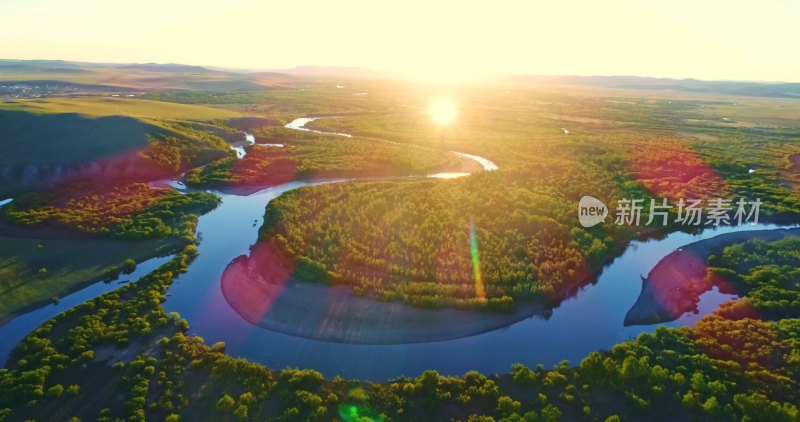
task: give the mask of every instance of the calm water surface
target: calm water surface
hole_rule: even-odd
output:
[[[189,321],[192,333],[202,336],[208,344],[224,340],[229,354],[262,363],[273,368],[292,367],[313,368],[328,376],[381,380],[403,375],[414,376],[427,369],[435,369],[444,374],[460,375],[472,369],[487,373],[507,373],[513,363],[552,365],[564,359],[576,364],[592,351],[611,348],[617,343],[631,339],[643,332],[653,332],[658,325],[624,327],[623,322],[627,311],[635,302],[641,290],[641,280],[660,259],[678,247],[727,232],[779,228],[772,225],[722,227],[695,235],[675,232],[661,240],[633,242],[623,255],[605,268],[596,283],[585,287],[554,310],[549,320],[535,316],[498,330],[454,340],[402,345],[358,345],[326,342],[286,335],[255,326],[244,320],[228,305],[221,292],[219,280],[227,264],[240,255],[246,254],[257,239],[257,228],[261,225],[265,204],[285,191],[307,185],[303,182],[293,182],[246,196],[221,194],[222,202],[219,208],[200,218],[198,230],[202,235],[200,254],[187,273],[180,275],[169,291],[171,295],[164,304],[168,312],[178,312]],[[719,293],[716,289],[702,294],[698,314],[686,314],[665,326],[689,325],[733,296]]]

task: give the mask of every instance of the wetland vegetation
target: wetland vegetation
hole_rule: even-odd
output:
[[[528,303],[553,308],[588,284],[634,240],[658,239],[671,232],[699,230],[676,222],[674,210],[667,225],[600,225],[585,229],[576,222],[576,203],[589,194],[613,207],[618,198],[761,198],[761,222],[795,224],[800,213],[797,168],[800,104],[795,100],[674,92],[604,90],[596,87],[556,87],[518,80],[464,87],[450,93],[460,110],[451,126],[440,126],[427,115],[431,86],[391,80],[272,76],[270,89],[230,89],[257,83],[213,73],[215,90],[195,76],[172,75],[187,90],[151,89],[139,77],[145,100],[103,96],[16,100],[0,104],[2,193],[14,198],[0,209],[0,323],[78,287],[126,271],[151,256],[172,252],[172,260],[144,277],[55,316],[24,337],[0,371],[0,420],[325,420],[604,421],[650,419],[799,420],[800,341],[797,239],[739,242],[708,258],[708,274],[740,297],[688,327],[656,329],[577,361],[544,368],[531,361],[512,366],[506,374],[446,374],[434,369],[389,380],[347,380],[306,368],[275,368],[226,354],[226,344],[195,335],[192,322],[164,309],[171,284],[196,260],[203,237],[196,225],[226,198],[202,188],[229,189],[239,195],[301,179],[360,179],[289,190],[266,204],[262,226],[244,220],[265,244],[280,250],[293,278],[348,288],[357,296],[420,307],[506,313]],[[257,143],[285,145],[281,147],[252,145],[241,160],[229,148],[239,130],[254,134]],[[284,128],[284,124],[303,116],[327,116],[307,124],[314,130],[353,134],[352,139]],[[483,171],[453,151],[485,157],[498,165],[497,171]],[[473,174],[455,179],[407,178],[460,169]],[[181,179],[190,189],[174,190],[168,182]]]

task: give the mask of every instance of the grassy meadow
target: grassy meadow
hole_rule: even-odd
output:
[[[161,253],[165,253],[179,244],[173,239],[160,239],[141,242],[133,241],[121,241],[104,239],[26,238],[0,235],[0,322],[3,322],[36,304],[41,304],[63,295],[82,285],[108,277],[112,278],[118,274],[124,261],[130,259],[139,262]]]
[[[0,104],[0,110],[15,110],[41,114],[64,113],[77,113],[89,116],[126,116],[152,122],[161,120],[204,121],[237,117],[241,116],[238,112],[210,107],[182,104],[165,103],[141,99],[106,97],[76,97],[7,101]]]

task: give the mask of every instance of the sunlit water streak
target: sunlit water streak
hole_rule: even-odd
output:
[[[496,164],[489,160],[485,158],[475,155],[458,152],[453,151],[453,153],[476,161],[482,165],[484,170],[490,171],[495,170],[499,168]]]
[[[433,178],[444,179],[452,179],[467,176],[471,174],[471,173],[458,172],[450,173],[447,172],[443,173],[437,173],[428,175],[427,177]]]
[[[245,141],[234,143],[230,148],[236,152],[238,158],[243,158],[246,154],[246,146],[251,146],[255,144],[255,139],[254,135],[246,132],[242,132],[245,136]]]
[[[306,124],[321,118],[322,117],[305,117],[295,119],[291,122],[285,125],[286,128],[291,129],[298,130],[307,131],[319,134],[333,135],[351,138],[353,136],[350,134],[344,133],[328,132],[316,130],[305,127]]]

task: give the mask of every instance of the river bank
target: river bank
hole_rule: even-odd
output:
[[[419,308],[401,303],[380,301],[372,298],[354,296],[351,287],[344,285],[331,285],[300,280],[292,275],[293,266],[286,262],[287,258],[270,242],[260,242],[252,247],[249,254],[236,258],[226,268],[220,281],[222,293],[229,304],[247,321],[260,327],[290,335],[325,341],[359,344],[405,344],[446,340],[478,334],[500,328],[535,315],[546,315],[548,307],[538,304],[523,304],[510,313],[496,313],[462,310],[450,308],[440,309]]]
[[[707,261],[710,254],[720,255],[725,247],[755,239],[771,241],[793,236],[800,236],[800,228],[738,232],[725,234],[686,245],[674,251],[661,260],[650,272],[646,278],[642,278],[642,288],[639,298],[625,316],[625,325],[643,325],[660,323],[674,320],[684,313],[697,311],[699,296],[715,286],[723,293],[736,294],[728,289],[717,280],[706,278]]]
[[[25,311],[21,311],[13,315],[7,315],[0,325],[0,336],[3,340],[0,344],[0,367],[4,366],[7,358],[19,342],[32,331],[53,317],[59,314],[105,293],[118,289],[120,285],[131,281],[135,281],[151,272],[173,258],[173,255],[151,258],[139,263],[134,271],[129,274],[121,274],[112,280],[104,281],[96,281],[74,286],[73,290],[59,299],[58,303],[48,302],[26,307]]]

